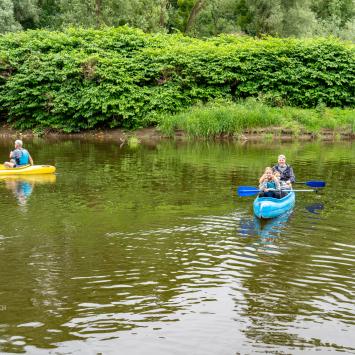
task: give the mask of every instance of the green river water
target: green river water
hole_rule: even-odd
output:
[[[355,144],[351,142],[274,143],[184,142],[165,141],[150,145],[122,146],[114,142],[36,139],[25,142],[36,163],[56,165],[57,172],[55,176],[23,178],[0,178],[0,353],[57,354],[174,354],[178,355],[281,354],[332,354],[338,353],[355,354],[355,247],[354,238]],[[291,213],[265,223],[253,218],[251,197],[237,198],[235,191],[238,185],[255,185],[264,168],[275,162],[279,153],[284,153],[293,167],[298,181],[325,180],[328,186],[321,192],[297,193],[295,207]],[[0,143],[0,160],[6,160],[13,143],[3,139]]]

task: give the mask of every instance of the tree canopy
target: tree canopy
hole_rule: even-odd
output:
[[[305,37],[333,35],[345,39],[355,40],[355,0],[350,0],[0,0],[0,33],[12,32],[20,30],[44,28],[52,30],[60,30],[69,26],[78,26],[86,28],[95,27],[128,25],[139,28],[147,32],[163,32],[170,33],[179,32],[197,37],[215,36],[221,33],[243,33],[254,36],[261,36],[265,34],[282,37]]]

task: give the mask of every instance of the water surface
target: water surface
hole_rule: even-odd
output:
[[[355,147],[351,142],[328,143],[256,144],[189,142],[162,142],[155,145],[122,146],[118,143],[37,139],[26,143],[36,163],[57,165],[56,176],[21,178],[0,178],[0,353],[57,354],[208,354],[223,354],[355,353],[354,259],[355,255],[354,235]],[[253,197],[239,198],[234,192],[238,185],[255,185],[264,168],[274,163],[279,153],[285,153],[294,168],[298,181],[325,180],[328,187],[321,193],[297,193],[294,211],[265,223],[254,218],[252,212]],[[5,161],[12,142],[0,141],[0,158]]]

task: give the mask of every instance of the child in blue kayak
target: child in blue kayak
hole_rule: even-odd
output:
[[[272,170],[274,171],[274,176],[277,180],[280,186],[280,190],[276,192],[276,197],[279,198],[285,197],[289,192],[292,188],[292,184],[291,183],[287,181],[281,180],[281,176],[280,172]]]
[[[280,198],[280,184],[279,179],[275,176],[271,167],[266,167],[263,175],[260,177],[259,182],[259,188],[261,191],[259,195],[261,197],[273,197]]]

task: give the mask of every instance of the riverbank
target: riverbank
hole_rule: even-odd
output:
[[[158,125],[162,132],[173,137],[177,130],[182,130],[190,136],[210,138],[221,137],[231,137],[239,139],[249,136],[254,136],[271,139],[283,137],[290,139],[311,139],[323,137],[327,140],[331,137],[351,137],[355,132],[355,109],[330,108],[320,105],[315,108],[305,108],[285,106],[277,107],[268,105],[260,100],[251,98],[246,100],[235,102],[215,100],[203,105],[196,105],[175,115],[162,115],[157,118]]]
[[[173,135],[166,135],[157,127],[144,128],[130,131],[121,129],[101,130],[95,130],[68,134],[60,132],[50,131],[44,131],[39,134],[30,130],[24,131],[18,131],[5,126],[0,128],[0,139],[15,139],[19,138],[26,139],[32,139],[37,137],[41,137],[51,139],[70,139],[93,140],[114,141],[121,145],[128,144],[137,144],[142,143],[147,144],[172,139],[182,141],[192,139],[198,139],[200,138],[189,136],[184,130],[176,130]],[[280,141],[284,142],[295,141],[305,141],[320,140],[324,141],[355,140],[355,134],[347,131],[336,131],[328,129],[324,129],[316,133],[312,132],[303,131],[296,134],[290,129],[279,127],[264,128],[247,130],[235,135],[223,134],[213,137],[214,140],[226,141],[231,140],[256,142],[269,141]],[[201,137],[200,139],[207,139]]]
[[[165,114],[150,116],[145,122],[146,127],[134,130],[127,130],[120,128],[84,130],[77,133],[68,133],[51,128],[46,128],[21,131],[13,129],[13,125],[3,126],[0,135],[4,137],[19,137],[44,136],[49,137],[114,140],[122,144],[128,143],[135,144],[142,142],[148,142],[171,138],[180,140],[193,139],[253,141],[274,140],[289,141],[300,140],[304,141],[315,140],[350,140],[355,138],[355,110],[350,108],[344,109],[319,106],[313,109],[286,106],[274,107],[266,104],[259,100],[252,98],[237,102],[232,102],[225,100],[217,100],[187,108],[176,114]]]
[[[195,136],[218,136],[222,134],[239,134],[249,129],[281,126],[290,129],[299,135],[304,124],[307,131],[318,132],[318,127],[331,129],[338,126],[338,118],[342,119],[341,108],[355,109],[353,74],[355,70],[355,45],[332,38],[299,39],[267,37],[260,39],[243,36],[226,35],[202,40],[179,35],[147,34],[139,30],[124,27],[97,29],[68,29],[62,32],[39,30],[3,35],[0,40],[0,120],[20,130],[32,129],[37,130],[54,129],[69,133],[98,129],[103,127],[133,129],[159,125],[165,135],[167,126],[160,118],[173,119],[185,116],[190,123],[189,111],[195,114],[200,105],[218,105],[217,110],[208,106],[202,116],[211,116],[206,123],[200,122],[196,132],[192,126],[175,127]],[[319,111],[318,119],[324,117],[330,124],[324,126],[311,122],[316,114],[312,114],[296,112],[296,108]],[[321,116],[326,106],[330,110],[339,110],[334,119],[328,120],[326,115]],[[294,127],[286,126],[282,120],[284,111],[287,119]],[[214,117],[220,120],[215,127]],[[171,125],[169,134],[176,130]],[[294,111],[296,124],[292,123]],[[220,112],[228,114],[218,116]]]

